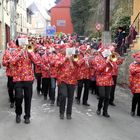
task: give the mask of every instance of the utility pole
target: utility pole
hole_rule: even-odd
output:
[[[104,31],[102,37],[103,44],[105,47],[111,44],[111,37],[109,23],[110,25],[110,0],[104,0],[104,14],[105,12],[104,19]]]
[[[110,0],[105,0],[105,12],[104,25],[104,31],[109,31],[110,15]]]

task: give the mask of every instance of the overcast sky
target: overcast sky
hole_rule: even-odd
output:
[[[36,0],[42,3],[40,4],[45,7],[47,9],[49,9],[55,5],[54,1],[55,3],[55,0]],[[30,5],[33,1],[37,1],[35,0],[26,0],[27,4],[27,6]]]

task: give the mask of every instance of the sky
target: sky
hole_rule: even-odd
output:
[[[42,1],[42,5],[46,8],[49,9],[54,6],[54,4],[55,0],[40,0]]]
[[[55,5],[54,1],[55,3],[55,0],[37,0],[37,1],[41,2],[42,7],[43,6],[48,10]],[[31,4],[29,3],[33,3],[31,2],[36,1],[34,0],[26,0],[28,6],[29,5]]]

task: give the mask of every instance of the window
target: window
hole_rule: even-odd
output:
[[[56,23],[57,21],[56,25],[59,26],[66,26],[66,21],[64,20],[57,20]]]

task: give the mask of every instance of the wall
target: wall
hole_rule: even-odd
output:
[[[72,33],[73,33],[73,27],[70,14],[70,8],[52,8],[51,11],[51,24],[52,26],[55,25],[57,30],[57,32]],[[57,26],[57,20],[65,20],[66,22],[67,23],[63,26]]]
[[[45,20],[47,19],[44,19],[42,15],[41,16],[40,12],[36,12],[32,17],[32,32],[33,34],[46,36],[46,32],[44,31],[46,31],[46,27],[47,27],[49,23]]]
[[[26,1],[24,0],[19,0],[19,1],[17,5],[17,15],[18,13],[17,21],[17,32],[20,33],[27,34],[27,20],[26,5]]]

